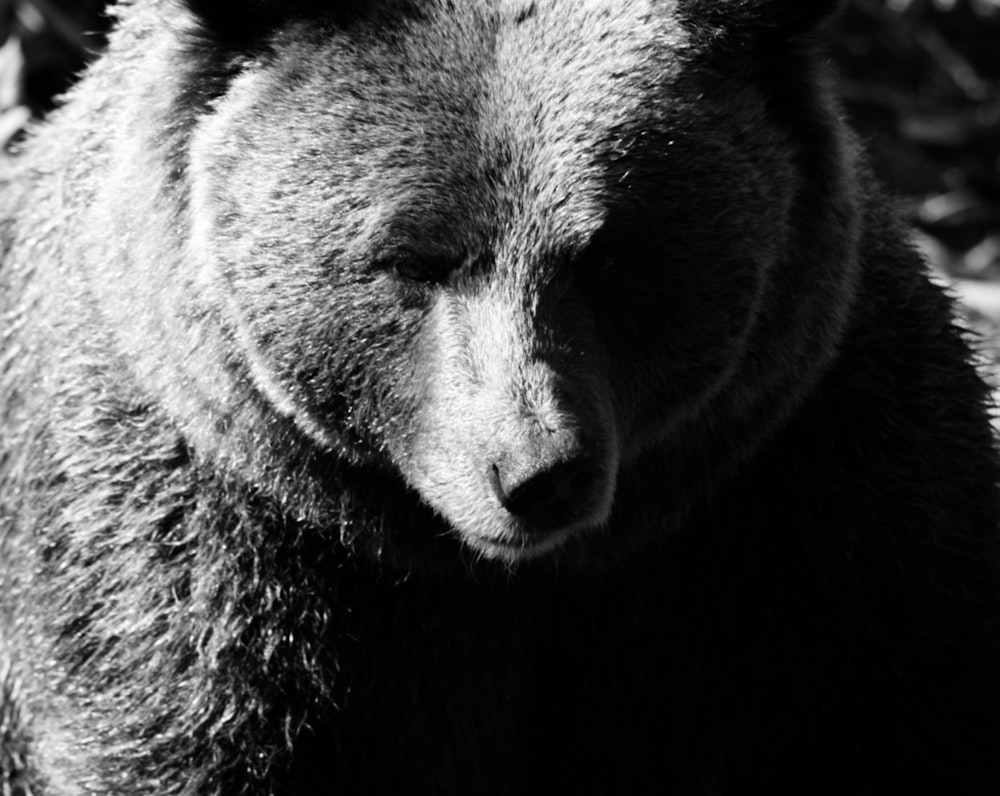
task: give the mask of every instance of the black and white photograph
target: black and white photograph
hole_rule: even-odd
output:
[[[1000,776],[1000,0],[0,0],[0,796],[999,796]]]

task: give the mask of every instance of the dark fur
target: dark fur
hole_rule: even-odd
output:
[[[641,2],[378,0],[340,4],[139,0],[124,7],[109,52],[0,176],[0,734],[4,784],[20,794],[467,793],[887,794],[1000,792],[1000,608],[996,454],[982,385],[945,297],[931,282],[868,176],[840,119],[809,34],[833,4],[772,0]],[[499,502],[496,484],[579,463],[576,503],[529,522]]]

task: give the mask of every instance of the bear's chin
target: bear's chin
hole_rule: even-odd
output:
[[[542,559],[553,558],[569,546],[599,532],[605,528],[611,513],[613,490],[613,482],[593,496],[593,502],[559,524],[549,523],[543,526],[531,523],[508,513],[499,507],[490,522],[479,523],[471,527],[460,527],[456,529],[463,544],[481,558],[509,564]]]
[[[565,529],[540,536],[528,535],[519,535],[508,537],[489,537],[472,534],[463,534],[463,542],[479,556],[485,559],[510,564],[552,557],[562,550],[567,542],[585,531],[570,529]]]

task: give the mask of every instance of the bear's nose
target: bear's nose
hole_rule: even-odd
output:
[[[590,456],[581,456],[572,459],[533,466],[492,465],[488,474],[491,487],[501,506],[511,514],[523,520],[537,530],[553,530],[568,524],[589,510],[596,484],[600,477],[600,471]]]

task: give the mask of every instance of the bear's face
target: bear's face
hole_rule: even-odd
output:
[[[675,4],[645,0],[470,1],[459,16],[448,2],[385,3],[346,24],[287,23],[273,35],[273,46],[250,62],[199,124],[191,142],[192,250],[210,295],[217,296],[259,391],[318,445],[355,462],[391,466],[475,551],[510,561],[545,553],[573,535],[601,528],[609,518],[621,469],[646,449],[664,444],[722,390],[743,358],[775,258],[783,243],[797,179],[790,150],[751,76],[723,70],[695,43]]]

